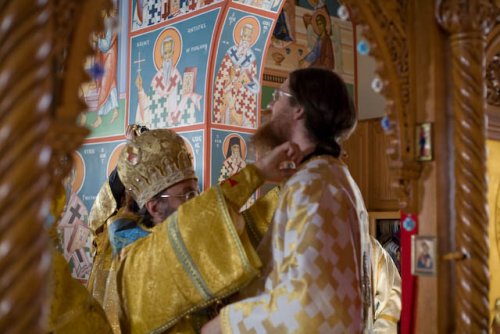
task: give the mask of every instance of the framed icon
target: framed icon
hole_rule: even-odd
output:
[[[412,275],[420,275],[435,276],[437,273],[437,238],[432,236],[426,236],[412,235],[412,245],[411,249],[412,253]]]
[[[432,138],[432,123],[423,123],[416,126],[416,155],[418,161],[430,161],[433,159]]]

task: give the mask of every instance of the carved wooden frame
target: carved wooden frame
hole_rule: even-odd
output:
[[[0,34],[2,42],[0,53],[0,148],[2,155],[0,165],[0,205],[2,213],[0,220],[0,306],[0,333],[42,333],[48,308],[51,261],[49,238],[43,227],[51,206],[52,199],[58,195],[64,178],[71,169],[70,154],[82,144],[88,130],[77,125],[77,117],[85,108],[78,95],[80,84],[89,79],[82,66],[86,57],[93,53],[89,39],[90,33],[103,30],[102,10],[109,10],[113,3],[109,0],[50,0],[46,1],[26,0],[4,2],[0,7]]]

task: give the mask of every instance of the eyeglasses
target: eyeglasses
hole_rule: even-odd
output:
[[[184,200],[185,201],[187,201],[195,197],[200,194],[199,190],[192,190],[183,194],[160,194],[159,197],[162,198],[172,198],[170,197],[180,198]]]
[[[279,88],[278,88],[274,90],[272,94],[272,98],[273,102],[277,101],[281,95],[286,96],[292,98],[296,98],[290,93],[286,92]]]

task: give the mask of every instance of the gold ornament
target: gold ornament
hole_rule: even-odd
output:
[[[154,129],[146,132],[137,137],[131,139],[121,153],[117,164],[119,176],[126,189],[132,196],[141,209],[148,200],[165,189],[179,182],[189,179],[197,179],[193,168],[192,161],[182,138],[172,130],[164,129]]]

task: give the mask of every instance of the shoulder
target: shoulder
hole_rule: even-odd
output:
[[[309,184],[312,182],[319,182],[325,186],[335,184],[340,184],[342,180],[346,178],[347,169],[344,163],[337,159],[329,156],[317,156],[306,161],[299,166],[296,173],[287,181],[287,184],[301,183],[305,185]]]

